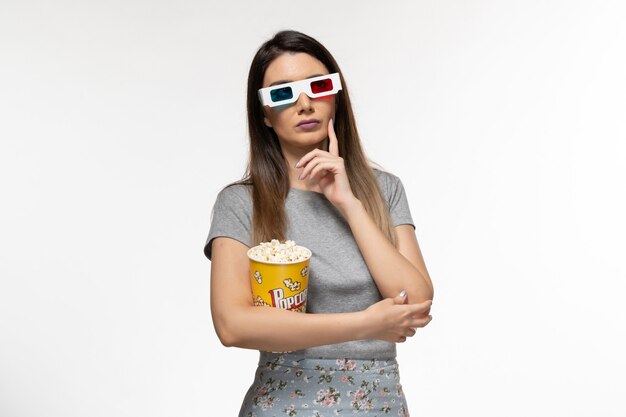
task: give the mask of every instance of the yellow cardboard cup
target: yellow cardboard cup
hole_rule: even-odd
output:
[[[306,306],[310,258],[312,254],[309,249],[302,247],[309,254],[306,260],[290,262],[268,262],[255,260],[250,255],[252,248],[247,252],[250,262],[250,273],[254,306],[267,306],[301,312],[306,312]]]

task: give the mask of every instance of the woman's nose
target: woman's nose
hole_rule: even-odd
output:
[[[305,94],[307,93],[301,92],[296,103],[299,111],[307,111],[311,110],[312,106],[311,108],[312,100]]]

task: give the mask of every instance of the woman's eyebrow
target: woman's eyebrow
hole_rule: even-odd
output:
[[[292,82],[292,80],[279,80],[274,82],[269,85],[270,87],[276,85],[288,83]],[[312,75],[305,78],[306,79],[312,78],[324,75],[325,74],[314,74],[316,75]]]

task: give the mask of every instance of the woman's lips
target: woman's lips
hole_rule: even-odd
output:
[[[319,120],[311,119],[309,120],[304,120],[299,123],[298,123],[297,127],[302,129],[305,130],[310,130],[314,129],[319,126],[320,123]]]

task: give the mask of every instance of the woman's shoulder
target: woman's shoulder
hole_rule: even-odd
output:
[[[219,191],[217,197],[217,201],[227,202],[233,204],[238,202],[241,203],[249,203],[251,200],[251,193],[252,187],[250,183],[245,181],[238,181],[226,185]]]
[[[380,167],[372,167],[373,170],[377,178],[382,191],[386,193],[396,188],[401,182],[400,178],[392,173],[383,169]]]

